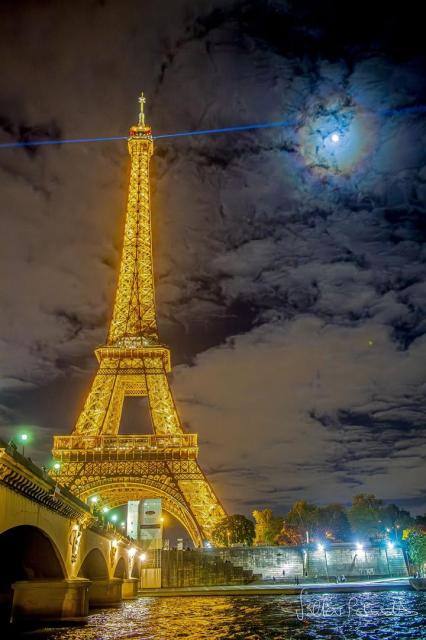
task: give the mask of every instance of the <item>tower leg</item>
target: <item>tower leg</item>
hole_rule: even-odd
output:
[[[147,384],[150,408],[154,431],[158,435],[164,435],[181,434],[183,431],[175,406],[168,379],[165,371],[163,369],[162,373],[151,375],[147,375]]]

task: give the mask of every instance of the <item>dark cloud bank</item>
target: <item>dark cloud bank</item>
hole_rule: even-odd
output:
[[[0,100],[0,142],[123,134],[135,118],[137,94],[142,87],[149,96],[149,120],[156,133],[289,119],[294,126],[258,132],[158,141],[153,171],[153,198],[157,292],[162,337],[172,348],[175,365],[173,385],[178,406],[187,427],[201,434],[203,463],[229,510],[245,510],[264,505],[283,510],[295,499],[348,501],[355,492],[370,491],[419,511],[424,509],[423,471],[426,454],[423,426],[425,411],[425,199],[426,193],[425,118],[419,106],[425,102],[425,58],[416,7],[375,11],[368,3],[355,4],[288,2],[183,2],[3,3],[0,45],[2,88]],[[127,179],[127,152],[123,142],[0,151],[1,221],[0,409],[5,437],[23,422],[37,425],[33,457],[46,457],[52,433],[70,432],[95,365],[92,349],[105,339],[116,279]],[[331,132],[338,131],[343,145],[335,149],[329,145]]]

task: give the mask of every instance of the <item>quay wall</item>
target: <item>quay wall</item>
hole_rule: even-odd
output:
[[[222,560],[228,560],[234,565],[250,570],[261,580],[284,580],[299,578],[321,579],[332,578],[343,575],[347,578],[358,579],[386,577],[400,577],[408,575],[404,554],[402,548],[396,545],[390,550],[385,544],[369,545],[360,550],[356,545],[343,543],[334,543],[322,548],[312,545],[304,547],[298,546],[291,547],[283,546],[233,547],[217,550]]]
[[[172,587],[201,586],[243,584],[255,581],[260,582],[277,581],[281,582],[308,581],[335,581],[336,577],[344,575],[347,580],[354,580],[408,576],[404,554],[400,545],[389,549],[383,544],[370,545],[360,549],[354,544],[341,544],[329,544],[323,548],[318,548],[314,545],[289,547],[281,546],[232,547],[217,549],[177,550],[162,551],[156,565],[161,567],[161,586],[165,588]]]

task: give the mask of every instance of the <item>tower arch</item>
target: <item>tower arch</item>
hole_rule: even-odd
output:
[[[111,509],[126,504],[132,500],[141,500],[145,498],[161,498],[164,510],[170,513],[185,528],[192,540],[194,546],[199,547],[203,543],[202,533],[192,512],[189,505],[182,501],[180,493],[168,483],[163,483],[159,480],[134,477],[125,477],[120,483],[107,478],[94,482],[79,497],[86,502],[93,495],[101,496],[103,500]]]

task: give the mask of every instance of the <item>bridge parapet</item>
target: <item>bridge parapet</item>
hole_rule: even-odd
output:
[[[131,540],[118,531],[114,531],[105,526],[91,510],[89,506],[72,493],[67,487],[61,485],[44,470],[35,465],[32,461],[22,455],[12,446],[0,440],[0,484],[4,485],[9,489],[52,511],[72,521],[76,522],[85,529],[95,532],[110,540],[114,540],[126,545],[132,545]]]
[[[86,526],[96,526],[97,520],[91,513],[89,507],[64,487],[59,486],[44,470],[38,467],[11,446],[0,440],[0,483],[6,486],[13,491],[25,496],[35,502],[70,519],[77,520]]]

